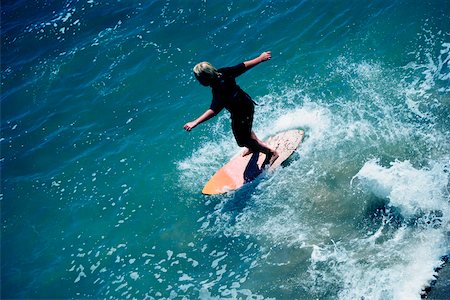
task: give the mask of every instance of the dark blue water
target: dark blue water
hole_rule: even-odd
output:
[[[1,5],[1,298],[221,299],[420,299],[422,290],[434,280],[442,257],[449,254],[450,86],[450,2],[445,0],[413,1],[101,1],[3,1]],[[233,193],[216,197],[201,196],[200,190],[214,172],[240,150],[233,139],[226,111],[187,134],[182,127],[209,107],[211,92],[197,83],[191,71],[196,62],[207,60],[220,68],[253,58],[269,49],[274,57],[238,78],[238,84],[260,104],[256,109],[254,129],[262,139],[286,129],[303,128],[307,136],[289,165]]]

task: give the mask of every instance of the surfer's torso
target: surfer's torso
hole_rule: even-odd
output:
[[[243,62],[235,66],[218,69],[218,72],[222,75],[211,85],[213,97],[210,107],[216,115],[225,107],[230,113],[232,118],[238,118],[253,113],[254,109],[254,104],[250,96],[241,89],[236,83],[235,78],[242,74],[247,70]]]

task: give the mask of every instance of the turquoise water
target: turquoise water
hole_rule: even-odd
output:
[[[1,298],[194,299],[420,299],[421,291],[434,279],[442,257],[449,254],[450,88],[450,2],[445,0],[312,1],[28,1],[2,1],[1,60]],[[207,60],[219,67],[235,64],[254,57],[269,49],[274,57],[239,78],[238,82],[257,102],[254,128],[262,139],[285,129],[304,128],[307,137],[290,164],[234,193],[215,197],[202,196],[200,190],[211,175],[240,149],[234,142],[226,112],[187,133],[181,128],[209,107],[211,92],[197,83],[191,71],[196,62]]]

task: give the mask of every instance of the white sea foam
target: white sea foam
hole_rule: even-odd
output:
[[[180,174],[179,183],[185,189],[198,192],[210,176],[225,163],[227,159],[231,158],[238,150],[231,135],[228,140],[222,140],[218,142],[207,142],[189,157],[177,163],[177,168]]]
[[[435,268],[441,265],[440,257],[448,252],[447,235],[450,218],[449,195],[447,188],[448,182],[448,175],[445,164],[433,162],[429,168],[416,168],[408,161],[395,161],[388,167],[381,166],[378,160],[373,159],[367,162],[354,177],[363,188],[377,196],[389,201],[388,205],[398,210],[406,220],[400,228],[396,229],[391,237],[385,234],[386,226],[392,229],[391,218],[385,220],[374,234],[366,239],[354,240],[350,249],[341,250],[347,256],[345,260],[335,271],[342,274],[347,287],[340,294],[341,299],[356,298],[363,296],[372,299],[388,298],[397,299],[419,299],[422,291],[436,276]],[[416,226],[407,226],[412,220]]]
[[[411,217],[420,212],[430,212],[436,210],[445,210],[448,214],[448,192],[446,189],[448,182],[448,176],[443,165],[435,163],[428,169],[425,168],[421,169],[414,168],[409,161],[399,161],[393,162],[389,168],[381,166],[378,160],[374,159],[365,163],[359,172],[353,177],[360,179],[364,186],[365,186],[376,195],[381,198],[387,198],[392,206],[399,208],[402,214],[406,217]]]
[[[314,103],[309,102],[300,107],[288,112],[284,114],[274,121],[274,131],[282,131],[294,128],[308,128],[308,135],[312,137],[318,136],[322,136],[326,131],[330,129],[331,121],[331,114],[329,110]]]

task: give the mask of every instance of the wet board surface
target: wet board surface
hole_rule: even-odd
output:
[[[201,193],[208,195],[221,194],[238,189],[245,184],[250,182],[257,178],[265,169],[263,165],[265,158],[265,154],[261,153],[254,153],[243,157],[241,152],[235,156],[212,176],[203,189]],[[274,170],[280,166],[284,161],[290,157],[299,146],[303,138],[304,134],[304,130],[289,130],[276,134],[264,142],[271,148],[275,148],[279,155],[277,159],[268,169],[269,172]]]

